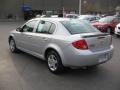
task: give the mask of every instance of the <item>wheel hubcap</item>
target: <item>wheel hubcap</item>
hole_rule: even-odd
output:
[[[49,56],[48,57],[48,65],[50,69],[50,70],[55,71],[57,68],[57,62],[58,64],[57,59],[55,56],[56,55],[51,55]]]
[[[15,44],[13,40],[11,40],[10,43],[10,47],[11,51],[14,51],[15,47]]]

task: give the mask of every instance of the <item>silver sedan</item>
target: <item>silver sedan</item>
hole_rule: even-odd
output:
[[[20,27],[10,33],[9,39],[9,43],[10,49],[13,53],[18,52],[16,51],[21,50],[37,57],[47,61],[48,68],[51,72],[55,73],[59,73],[63,71],[64,69],[64,67],[74,67],[93,66],[98,65],[106,62],[111,59],[111,58],[113,54],[113,50],[112,39],[111,35],[102,33],[96,29],[88,23],[87,22],[73,19],[61,18],[36,18],[29,21]]]

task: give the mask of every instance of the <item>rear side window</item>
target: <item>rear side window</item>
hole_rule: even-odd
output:
[[[36,32],[38,33],[51,34],[54,32],[56,27],[54,26],[56,25],[50,22],[44,21],[44,24],[42,20],[42,22],[40,22],[37,28]]]
[[[93,21],[97,19],[95,17],[91,17],[90,20],[91,21]]]
[[[68,21],[61,21],[61,22],[66,29],[72,34],[77,34],[86,33],[99,32],[98,30],[88,23],[84,21],[75,20],[72,20]]]
[[[52,34],[54,32],[56,27],[55,24],[52,24],[49,31],[49,34]]]
[[[41,32],[42,33],[48,33],[51,26],[51,23],[49,22],[45,22],[43,25]]]

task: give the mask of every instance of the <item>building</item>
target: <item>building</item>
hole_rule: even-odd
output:
[[[1,19],[7,18],[11,18],[11,17],[15,19],[18,19],[23,18],[24,14],[23,13],[23,6],[25,6],[25,5],[29,7],[34,13],[46,14],[48,12],[52,12],[53,14],[57,14],[61,11],[64,10],[68,13],[78,13],[79,11],[79,0],[1,0],[0,3],[0,19],[3,18]],[[114,12],[116,7],[116,6],[120,6],[120,0],[82,0],[82,14],[88,13],[91,12],[99,12],[103,13]]]
[[[38,12],[36,11],[40,12],[41,10],[41,13],[44,13],[52,11],[55,13],[57,13],[62,10],[64,9],[65,10],[68,12],[78,12],[79,4],[78,6],[79,0],[1,0],[0,3],[0,18],[6,18],[10,16],[12,16],[14,18],[22,18],[23,16],[23,12],[22,7],[25,5],[29,6],[32,10]]]

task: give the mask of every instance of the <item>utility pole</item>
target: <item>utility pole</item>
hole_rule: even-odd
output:
[[[79,15],[81,15],[82,5],[82,0],[79,0]]]

